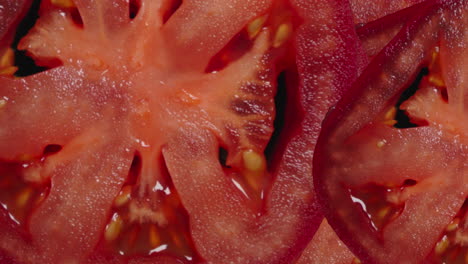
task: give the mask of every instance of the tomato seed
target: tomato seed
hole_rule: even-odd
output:
[[[448,248],[450,243],[447,237],[448,236],[444,236],[441,241],[439,241],[436,245],[435,249],[435,253],[438,255],[442,255],[447,249]]]
[[[260,171],[265,170],[266,166],[266,162],[264,156],[252,150],[246,150],[248,151],[244,151],[242,156],[245,168],[250,171],[256,172]]]
[[[58,7],[63,8],[71,8],[75,7],[73,0],[51,0],[51,3]]]
[[[9,66],[11,67],[5,67],[7,68],[0,69],[0,75],[5,75],[7,76],[14,75],[18,69],[18,68],[14,66]]]
[[[4,52],[4,53],[0,59],[0,68],[7,68],[14,65],[14,53],[13,49],[9,48]]]
[[[105,239],[108,241],[112,241],[116,240],[120,233],[122,229],[123,223],[122,219],[120,217],[117,213],[115,213],[112,218],[111,222],[106,226],[105,235]]]
[[[278,48],[284,44],[292,34],[292,25],[289,23],[284,23],[286,24],[281,24],[278,28],[275,34],[272,46],[275,48]]]
[[[158,232],[157,226],[153,224],[151,224],[149,230],[149,239],[150,243],[153,248],[158,247],[161,243],[161,239]]]
[[[123,187],[121,191],[118,196],[114,199],[114,206],[116,207],[120,207],[125,205],[130,201],[132,188],[132,187],[128,185],[124,187]]]
[[[21,191],[18,195],[16,199],[16,206],[20,208],[22,208],[26,206],[31,197],[33,193],[33,189],[31,187],[27,187]]]
[[[248,34],[251,39],[255,38],[261,30],[265,23],[267,19],[267,16],[265,15],[255,19],[247,25],[247,30]]]
[[[377,145],[378,148],[382,148],[387,142],[384,138],[383,140],[378,141],[376,145]]]
[[[446,230],[447,232],[451,232],[457,229],[459,224],[460,220],[459,218],[455,218],[447,227]]]

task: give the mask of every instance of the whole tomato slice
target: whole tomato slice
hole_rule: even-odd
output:
[[[465,221],[465,210],[462,206],[467,196],[468,168],[467,159],[466,100],[467,52],[466,24],[467,8],[466,1],[449,1],[432,4],[422,9],[373,60],[352,87],[326,119],[316,150],[314,161],[314,183],[319,199],[324,206],[327,219],[340,237],[364,263],[421,263],[428,257],[436,263],[456,263],[456,259],[464,257],[465,245],[459,238],[465,233],[464,225],[450,225],[453,220]]]
[[[27,51],[40,66],[56,67],[25,78],[0,77],[0,119],[4,125],[0,130],[0,190],[0,249],[19,263],[184,263],[197,262],[220,263],[290,263],[297,259],[322,221],[312,186],[312,151],[324,116],[330,105],[338,99],[341,90],[318,91],[322,85],[337,87],[353,82],[364,59],[349,11],[339,9],[345,1],[293,1],[209,1],[43,0],[37,22],[19,44],[19,48]],[[318,8],[326,12],[320,17],[311,16],[310,11]],[[280,111],[275,111],[282,105],[274,100],[288,103]],[[285,119],[275,126],[275,117]],[[312,38],[323,42],[311,43]]]

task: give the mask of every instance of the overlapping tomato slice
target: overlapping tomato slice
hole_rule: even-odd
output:
[[[42,0],[39,20],[17,47],[26,50],[38,65],[53,68],[25,78],[0,77],[0,219],[0,262],[41,263],[294,263],[359,263],[326,222],[316,200],[320,198],[330,225],[364,263],[405,263],[461,261],[467,252],[463,238],[465,234],[467,166],[465,99],[466,54],[466,4],[462,1],[418,1],[368,2],[360,1],[260,1]],[[14,28],[30,1],[7,2],[8,19],[0,32],[9,46]],[[344,94],[344,100],[329,114],[312,164],[315,144],[327,112]],[[11,52],[1,59],[0,66],[12,72]],[[346,91],[368,63],[368,58],[375,58],[350,90]]]
[[[315,188],[323,205],[328,219],[338,234],[362,261],[372,263],[422,263],[434,249],[436,254],[435,263],[444,263],[448,258],[438,245],[445,239],[444,231],[456,217],[467,196],[466,186],[468,174],[466,135],[465,79],[466,73],[466,21],[467,7],[465,1],[433,2],[422,6],[418,13],[373,60],[351,89],[329,115],[317,145],[314,163]],[[463,242],[455,239],[450,242],[457,258],[463,254]],[[459,227],[459,233],[463,234],[463,227]]]

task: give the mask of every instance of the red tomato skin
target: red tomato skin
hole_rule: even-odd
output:
[[[307,148],[314,149],[321,127],[321,123],[329,110],[341,97],[357,77],[367,63],[367,56],[362,48],[355,32],[349,2],[338,0],[336,1],[292,1],[296,11],[304,20],[304,24],[298,29],[296,40],[297,62],[302,100],[302,106],[307,114],[302,124],[301,131],[305,131],[311,139],[302,139],[309,144]],[[344,246],[340,246],[340,242],[331,229],[319,227],[319,241],[313,240],[309,243],[304,256],[298,259],[299,263],[306,263],[312,260],[329,261],[325,263],[334,263],[335,259],[331,256],[327,257],[323,255],[319,256],[312,252],[308,252],[312,247],[314,251],[321,246],[322,237],[333,241],[329,244],[338,245],[339,254],[343,253],[343,262],[353,256]],[[313,153],[308,156],[311,163]],[[322,80],[321,76],[328,76]],[[315,15],[321,13],[325,15]],[[298,149],[297,151],[305,151]]]

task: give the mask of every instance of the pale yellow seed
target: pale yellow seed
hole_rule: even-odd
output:
[[[288,39],[291,36],[292,32],[292,25],[288,23],[286,23],[280,25],[277,30],[274,37],[273,44],[272,44],[274,48],[277,48],[283,45]]]
[[[378,211],[377,216],[381,219],[382,219],[387,216],[390,211],[391,208],[388,206],[383,208]]]
[[[361,264],[361,261],[357,258],[353,258],[352,264]]]
[[[74,0],[51,0],[51,3],[59,7],[64,8],[70,8],[75,7],[75,5],[73,1]]]
[[[443,79],[438,76],[432,75],[430,75],[429,80],[433,85],[441,87],[445,86],[445,83]]]
[[[0,109],[5,107],[7,103],[7,101],[3,99],[0,99]]]
[[[118,196],[114,199],[114,206],[116,207],[120,207],[125,205],[129,202],[131,198],[131,194],[132,188],[130,185],[126,185],[128,186],[123,187],[121,191]]]
[[[13,65],[14,63],[14,53],[13,49],[9,48],[4,52],[0,60],[0,66],[1,68],[5,68]]]
[[[394,107],[391,108],[386,112],[385,117],[386,120],[393,120],[396,114],[397,109]]]
[[[266,15],[257,18],[251,22],[247,25],[247,30],[248,34],[251,39],[255,38],[261,30],[263,26],[267,19],[267,17]]]
[[[111,221],[107,226],[105,232],[105,239],[108,241],[114,241],[119,235],[121,231],[123,224],[121,217],[116,214],[114,214]]]
[[[32,188],[28,187],[24,189],[23,189],[18,195],[16,199],[16,205],[21,208],[27,205],[27,204],[31,197],[33,193],[33,192]]]
[[[433,68],[435,64],[437,59],[438,59],[439,52],[436,46],[436,50],[432,53],[432,58],[431,62],[429,66],[429,69],[432,69]]]
[[[451,232],[457,229],[459,224],[460,220],[459,218],[455,218],[446,228],[446,231]]]
[[[243,159],[244,165],[247,170],[256,172],[264,170],[265,166],[265,161],[263,155],[256,152],[252,150],[248,150],[243,152]]]
[[[382,148],[387,142],[384,138],[383,140],[381,140],[377,142],[377,146],[378,148]]]
[[[449,246],[449,241],[447,237],[448,236],[444,236],[441,241],[437,243],[435,249],[435,253],[439,255],[443,254],[445,251]]]
[[[157,229],[156,224],[155,226],[154,224],[150,226],[149,231],[149,240],[152,247],[156,247],[160,245],[161,244],[161,240]]]
[[[396,120],[387,120],[383,122],[384,124],[389,126],[393,126],[398,122]]]
[[[11,66],[4,68],[0,70],[0,75],[13,75],[18,69],[18,68],[14,66]]]

